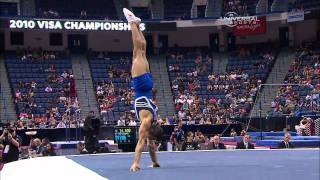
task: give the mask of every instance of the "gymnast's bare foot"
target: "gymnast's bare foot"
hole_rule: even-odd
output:
[[[131,172],[135,172],[140,170],[140,165],[135,163],[133,163],[130,169]]]

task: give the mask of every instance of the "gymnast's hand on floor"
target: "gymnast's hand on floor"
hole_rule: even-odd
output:
[[[140,165],[135,163],[133,163],[130,169],[131,172],[135,172],[140,170]]]

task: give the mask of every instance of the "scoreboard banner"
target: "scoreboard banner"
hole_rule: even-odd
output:
[[[236,36],[247,35],[262,34],[266,32],[266,17],[259,17],[254,21],[247,21],[239,22],[233,27],[234,33]]]
[[[120,144],[135,144],[137,141],[138,136],[137,134],[138,128],[134,127],[135,126],[127,127],[129,126],[123,127],[116,126],[114,129],[114,139],[115,143]]]
[[[0,28],[6,28],[14,30],[15,29],[27,29],[31,30],[35,29],[48,30],[54,30],[87,31],[127,31],[131,30],[129,25],[127,22],[119,21],[97,20],[79,20],[57,19],[45,19],[23,18],[0,18]],[[141,31],[175,31],[177,28],[176,22],[169,22],[153,21],[151,22],[146,22],[140,23],[139,27]]]

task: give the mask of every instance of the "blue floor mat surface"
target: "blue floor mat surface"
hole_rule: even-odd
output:
[[[66,156],[70,159],[85,167],[94,171],[102,176],[112,180],[128,180],[132,179],[143,180],[161,180],[170,179],[179,180],[193,180],[197,179],[220,180],[272,180],[282,179],[297,180],[319,180],[319,169],[320,153],[319,149],[314,149],[310,150],[255,150],[239,151],[235,150],[217,151],[177,152],[163,152],[157,153],[161,168],[153,169],[148,167],[151,163],[150,159],[148,154],[143,154],[141,160],[141,171],[133,173],[128,171],[133,159],[133,153],[123,154],[107,154],[79,156]]]

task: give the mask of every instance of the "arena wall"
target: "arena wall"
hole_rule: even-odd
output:
[[[11,45],[10,40],[10,30],[5,28],[5,44],[6,50],[14,50],[18,47],[29,47],[34,48],[41,47],[47,50],[65,50],[68,46],[68,34],[86,34],[88,38],[88,47],[95,51],[132,51],[131,33],[128,31],[110,31],[106,32],[98,31],[83,32],[69,31],[60,31],[63,34],[63,46],[50,46],[49,41],[49,36],[50,32],[60,32],[58,31],[40,30],[15,30],[13,31],[24,32],[24,46]],[[317,37],[317,33],[319,30],[319,22],[316,20],[308,20],[304,21],[296,22],[288,24],[285,22],[276,21],[268,22],[266,32],[265,34],[252,35],[246,36],[236,36],[236,44],[245,44],[258,43],[272,41],[277,41],[279,38],[279,27],[289,27],[290,33],[289,32],[290,38],[294,43],[295,45],[299,44],[303,41],[315,40]],[[200,27],[194,28],[187,27],[183,28],[178,28],[178,31],[156,32],[159,35],[168,35],[168,43],[169,47],[173,47],[176,44],[182,47],[190,47],[209,46],[209,35],[212,33],[219,33],[219,31],[223,31],[223,36],[227,36],[228,32],[232,32],[232,28],[204,27]],[[145,33],[150,35],[152,33]],[[227,44],[226,42],[222,44]]]

